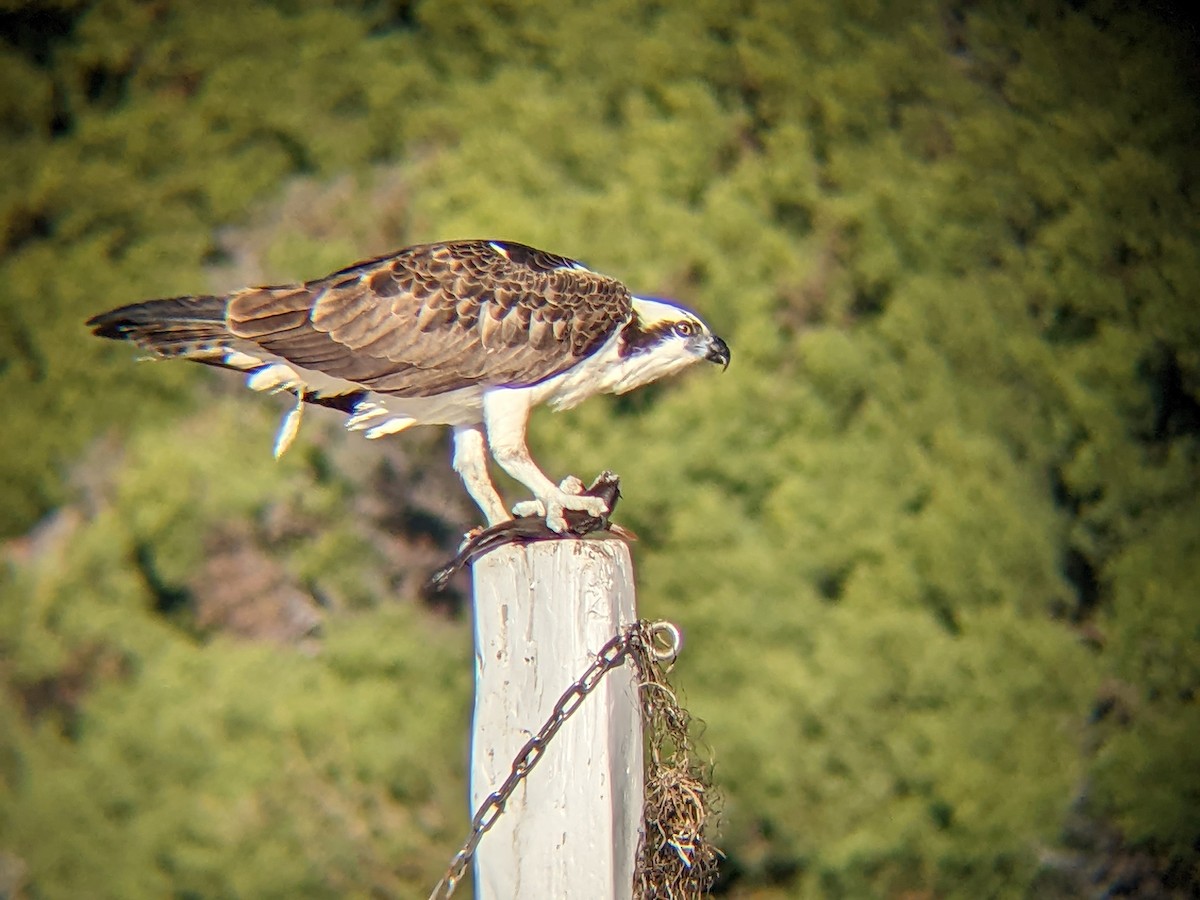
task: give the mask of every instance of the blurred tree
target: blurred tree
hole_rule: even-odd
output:
[[[466,628],[412,602],[419,577],[470,518],[445,470],[435,438],[366,446],[317,421],[278,467],[269,461],[271,404],[184,365],[131,366],[128,351],[88,338],[82,320],[125,300],[305,277],[412,240],[505,236],[576,256],[644,291],[694,302],[733,345],[733,367],[534,422],[533,440],[560,474],[615,468],[623,477],[622,520],[643,536],[637,550],[644,614],[678,620],[690,639],[676,675],[713,748],[725,805],[726,890],[737,896],[1062,896],[1127,891],[1183,896],[1196,892],[1200,826],[1198,680],[1200,337],[1194,32],[1171,11],[1133,12],[1111,4],[847,4],[748,2],[139,4],[112,0],[16,6],[2,15],[0,148],[9,176],[0,187],[0,416],[0,533],[19,535],[62,500],[70,502],[29,536],[11,541],[0,596],[0,865],[29,896],[420,894],[460,831],[468,661]],[[259,644],[237,638],[202,612],[260,593],[303,615]],[[222,599],[202,591],[218,570],[239,581]]]

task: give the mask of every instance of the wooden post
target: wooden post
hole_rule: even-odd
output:
[[[627,546],[617,539],[585,540],[564,539],[501,547],[477,560],[473,567],[476,644],[476,692],[472,749],[471,796],[473,810],[508,777],[513,757],[542,726],[563,692],[580,676],[608,640],[636,619],[632,565]],[[643,805],[642,732],[634,668],[628,661],[610,672],[553,739],[530,775],[516,790],[501,817],[481,841],[475,856],[475,897],[479,900],[630,899]]]

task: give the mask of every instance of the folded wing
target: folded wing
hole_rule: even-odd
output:
[[[235,337],[252,342],[297,365],[400,397],[427,396],[481,383],[510,386],[533,385],[570,368],[606,341],[631,316],[631,297],[622,283],[590,271],[573,261],[518,244],[482,240],[413,246],[393,255],[365,261],[321,279],[295,286],[246,289],[229,296],[226,326]]]

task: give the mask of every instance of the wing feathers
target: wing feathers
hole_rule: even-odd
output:
[[[523,321],[519,311],[514,309],[501,317],[500,342],[503,346],[511,346],[525,340],[532,348],[532,343],[528,332],[529,316],[527,311]]]
[[[253,340],[300,328],[308,318],[308,310],[294,310],[265,315],[251,320],[238,323],[236,335]]]
[[[418,312],[415,323],[417,330],[423,333],[433,332],[453,323],[458,316],[455,308],[438,305],[424,304]]]
[[[388,298],[396,296],[404,290],[392,267],[388,266],[373,273],[368,280],[369,291],[378,298]]]
[[[331,329],[317,325],[319,331],[328,333],[329,337],[345,347],[373,356],[388,357],[388,343],[394,343],[396,338],[401,336],[394,331],[394,318],[390,303],[370,303],[370,295],[362,295],[350,301],[358,311],[343,324]]]
[[[529,326],[529,345],[537,350],[547,350],[556,343],[555,336],[555,331],[553,323],[540,316],[535,316]]]
[[[223,298],[183,298],[136,305],[94,319],[91,323],[102,336],[131,337],[165,354],[190,355],[233,337],[252,342],[293,363],[400,396],[425,396],[475,384],[534,384],[567,369],[608,339],[632,315],[630,294],[620,282],[592,272],[571,260],[509,242],[462,241],[411,247],[390,256],[357,263],[325,278],[298,285],[250,288]]]
[[[498,350],[509,342],[502,333],[504,321],[496,309],[489,304],[481,309],[478,328],[480,341],[486,350]]]
[[[295,287],[283,288],[252,288],[236,292],[229,298],[228,315],[232,322],[251,321],[262,316],[291,311],[307,311],[311,306],[313,298],[308,292]]]
[[[312,301],[311,323],[317,330],[328,333],[346,327],[362,314],[369,312],[369,308],[376,296],[368,289],[337,291],[320,291]]]

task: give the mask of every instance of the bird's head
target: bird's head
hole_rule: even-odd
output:
[[[626,373],[617,386],[617,392],[621,393],[679,371],[695,362],[703,360],[728,366],[730,359],[729,347],[696,314],[670,301],[652,298],[633,297],[633,316],[622,332],[618,352],[625,365]]]

